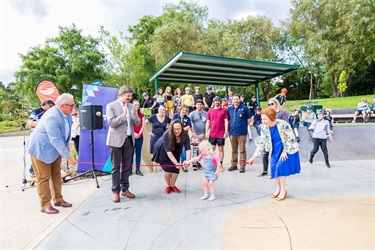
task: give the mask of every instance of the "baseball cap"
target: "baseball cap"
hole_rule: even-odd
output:
[[[200,87],[199,86],[195,86],[195,89],[198,89],[196,88],[200,89]]]
[[[221,101],[221,98],[219,96],[215,96],[213,100],[213,101],[217,101],[217,100]]]
[[[301,112],[301,109],[299,108],[295,108],[294,111],[298,111]]]
[[[288,93],[288,90],[286,88],[282,88],[281,91],[281,93]]]
[[[306,110],[312,110],[312,106],[311,105],[307,105],[309,106],[306,106]]]
[[[253,94],[252,98],[256,98],[255,94],[254,96]]]
[[[207,85],[206,90],[212,90],[212,86],[208,86]]]
[[[227,99],[225,98],[221,98],[221,101],[227,101]]]
[[[204,102],[200,99],[198,99],[197,98],[196,103],[202,103]]]
[[[190,87],[186,87],[185,90],[185,91],[189,90],[190,91],[191,90]]]
[[[245,95],[243,94],[241,94],[240,97],[245,97]]]
[[[148,92],[144,92],[143,95],[143,97],[148,96],[149,96]]]
[[[259,106],[257,106],[256,109],[257,110],[261,111],[263,109]]]

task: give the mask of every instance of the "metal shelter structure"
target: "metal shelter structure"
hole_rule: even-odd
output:
[[[293,65],[267,62],[239,59],[232,58],[211,56],[187,53],[180,51],[175,55],[149,79],[150,82],[154,81],[155,88],[155,92],[157,91],[159,82],[168,82],[194,84],[204,84],[228,86],[241,86],[245,87],[251,85],[255,85],[257,99],[259,102],[259,83],[282,75],[300,68],[298,65]]]

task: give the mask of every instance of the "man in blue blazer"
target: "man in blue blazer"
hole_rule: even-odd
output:
[[[140,120],[135,110],[135,108],[130,102],[134,93],[134,89],[129,86],[125,85],[120,88],[118,99],[108,104],[106,108],[106,115],[108,120],[109,128],[106,143],[110,148],[111,153],[112,169],[111,173],[112,177],[112,189],[113,195],[112,202],[120,202],[120,190],[122,196],[129,198],[135,198],[135,195],[129,191],[129,185],[130,167],[135,140],[134,135],[134,125],[138,126],[140,124]]]
[[[60,212],[51,205],[51,198],[55,206],[68,207],[73,205],[64,200],[60,190],[62,190],[61,179],[60,165],[63,158],[67,159],[68,163],[72,165],[77,164],[77,160],[69,153],[69,145],[71,134],[71,130],[72,122],[71,113],[75,105],[72,94],[64,93],[57,98],[56,105],[48,110],[43,116],[34,130],[30,137],[28,145],[28,152],[31,157],[31,161],[34,168],[38,193],[42,212],[49,214],[55,214]]]

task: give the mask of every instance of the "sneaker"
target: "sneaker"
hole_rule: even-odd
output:
[[[198,170],[202,170],[203,168],[201,164],[199,162],[198,164]]]
[[[170,187],[166,187],[164,191],[167,195],[168,194],[171,192],[172,188]]]
[[[300,138],[298,137],[296,137],[296,141],[299,142],[300,142]]]
[[[153,173],[157,173],[157,168],[155,166],[153,169]]]
[[[216,196],[212,196],[212,195],[206,200],[211,201],[212,201],[216,200]]]
[[[313,156],[312,158],[311,154],[309,154],[309,161],[312,165],[313,161]]]
[[[196,171],[198,170],[198,166],[197,165],[193,165],[193,170]]]
[[[245,167],[241,167],[239,171],[239,173],[245,173]]]
[[[264,172],[257,174],[258,177],[262,177],[268,175],[268,172]]]
[[[210,195],[206,194],[200,198],[202,199],[200,200],[205,200],[209,198],[209,196]]]
[[[180,190],[175,186],[173,186],[172,188],[172,192],[173,191],[176,193],[180,193]]]
[[[231,171],[238,170],[238,167],[236,166],[230,166],[232,167],[228,168],[228,171]]]
[[[220,172],[224,172],[224,168],[221,164],[219,168]]]
[[[326,167],[329,168],[331,167],[329,162],[326,162]]]
[[[188,169],[184,168],[183,171],[184,172],[188,172]]]

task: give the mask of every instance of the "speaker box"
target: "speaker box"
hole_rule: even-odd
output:
[[[100,105],[85,105],[79,107],[80,113],[80,126],[81,130],[93,130],[102,129],[103,127],[103,121],[102,106]]]

